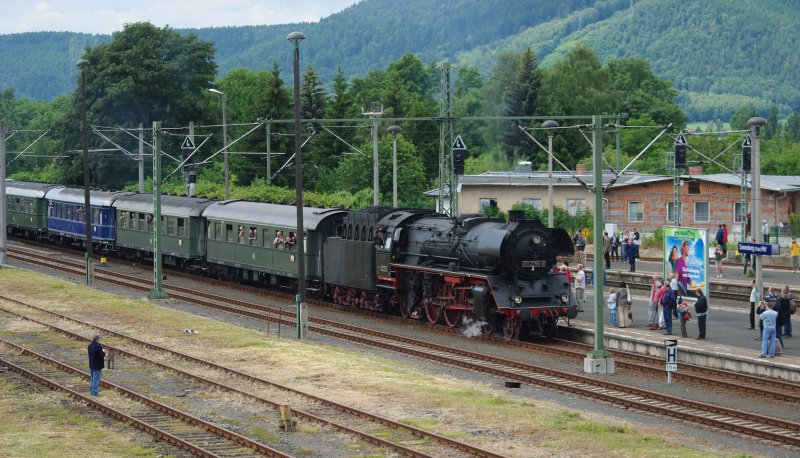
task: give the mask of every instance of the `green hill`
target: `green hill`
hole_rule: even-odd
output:
[[[579,41],[595,48],[601,58],[640,57],[650,60],[655,74],[673,81],[681,93],[679,102],[692,120],[728,119],[737,108],[750,102],[763,111],[774,103],[783,114],[800,110],[800,84],[794,74],[800,66],[796,31],[800,25],[800,2],[789,0],[685,0],[681,2],[666,0],[453,0],[444,3],[437,0],[366,0],[315,23],[182,30],[214,43],[220,75],[242,66],[256,70],[269,69],[276,60],[286,72],[290,68],[291,48],[285,37],[292,30],[302,30],[308,38],[302,45],[302,65],[312,64],[322,79],[329,82],[340,66],[348,77],[363,76],[371,70],[384,67],[410,51],[426,62],[447,60],[457,65],[473,65],[488,75],[500,50],[518,51],[531,46],[545,67]],[[86,47],[110,40],[110,36],[73,33],[40,32],[0,36],[0,90],[10,86],[21,96],[48,100],[75,87],[77,71],[73,65]]]

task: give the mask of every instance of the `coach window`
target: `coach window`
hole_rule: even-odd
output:
[[[257,230],[254,226],[249,228],[248,237],[249,242],[250,240],[250,245],[257,245]]]
[[[267,245],[270,241],[271,240],[269,234],[269,229],[262,229],[262,246],[267,246]]]
[[[178,218],[177,221],[177,235],[180,237],[185,237],[186,233],[185,224],[185,219],[183,218]]]
[[[92,218],[92,222],[95,224],[102,224],[102,222],[100,216],[100,209],[96,208],[92,210],[93,215]]]
[[[232,224],[227,224],[226,227],[226,241],[229,242],[233,242],[234,240],[234,232],[233,234],[234,229]]]
[[[72,207],[71,205],[67,205],[66,218],[68,220],[72,220]]]
[[[130,229],[135,230],[139,229],[138,228],[138,222],[137,213],[135,212],[130,212],[129,217],[130,225]]]
[[[220,222],[215,222],[214,225],[215,236],[215,240],[222,240],[222,226]]]
[[[147,228],[148,232],[153,232],[154,223],[153,222],[153,215],[149,214],[148,214],[146,218],[147,222]]]
[[[146,216],[150,216],[140,212],[138,215],[138,226],[139,230],[145,231],[146,227],[147,227],[145,223],[146,219]]]
[[[175,235],[175,218],[171,217],[166,217],[167,223],[167,235]]]

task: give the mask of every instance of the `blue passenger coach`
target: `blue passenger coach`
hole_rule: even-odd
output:
[[[83,188],[60,188],[49,191],[46,195],[48,202],[48,232],[63,244],[85,240],[85,223],[86,217],[84,192]],[[128,194],[123,192],[96,191],[92,190],[90,196],[91,212],[92,238],[94,243],[113,247],[116,238],[115,215],[115,209],[111,206],[117,197]]]

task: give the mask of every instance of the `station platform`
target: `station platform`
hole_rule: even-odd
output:
[[[678,359],[680,372],[680,363],[685,363],[726,370],[733,372],[770,377],[800,383],[800,357],[787,351],[773,359],[760,357],[760,342],[751,338],[748,343],[752,342],[749,348],[731,346],[717,342],[710,338],[701,341],[691,337],[685,338],[680,336],[680,325],[675,321],[672,335],[664,335],[662,331],[654,331],[647,328],[635,327],[624,328],[604,327],[604,347],[613,354],[614,349],[666,359],[666,351],[664,343],[666,339],[678,340]],[[559,337],[592,345],[594,344],[594,323],[575,319],[570,321],[570,327],[562,326],[559,330]],[[784,338],[785,345],[790,347],[792,339]],[[795,345],[800,347],[800,337]]]

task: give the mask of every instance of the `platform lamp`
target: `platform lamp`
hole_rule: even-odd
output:
[[[88,131],[85,72],[90,63],[87,59],[81,59],[76,62],[81,74],[81,110],[82,126],[81,131],[83,155],[84,185],[84,201],[85,235],[86,251],[85,255],[86,263],[86,276],[85,281],[87,285],[93,285],[93,252],[92,229],[91,221],[92,213],[90,198],[90,185],[89,168],[88,145]]]
[[[392,165],[393,187],[393,207],[397,208],[398,204],[397,165],[397,134],[401,132],[402,128],[398,125],[392,125],[388,127],[387,131],[392,134],[393,138],[393,148]]]
[[[287,39],[294,44],[293,70],[294,74],[294,117],[295,175],[297,222],[296,239],[298,270],[298,289],[296,297],[297,306],[296,310],[297,328],[297,339],[306,338],[308,326],[307,319],[307,306],[305,302],[305,254],[303,214],[302,163],[301,140],[301,127],[299,62],[300,58],[299,43],[306,38],[303,33],[295,31],[288,34]]]
[[[542,123],[542,128],[547,129],[548,143],[548,223],[548,228],[554,228],[553,201],[553,143],[554,129],[559,127],[558,121],[548,120]]]

